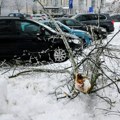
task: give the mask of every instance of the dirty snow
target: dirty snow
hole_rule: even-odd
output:
[[[115,87],[111,88],[108,88],[107,90],[100,92],[102,93],[103,92],[112,99],[110,100],[115,101],[115,102],[114,106],[110,109],[109,108],[111,107],[107,103],[95,95],[96,94],[90,95],[85,95],[81,93],[76,98],[71,100],[67,98],[57,100],[55,94],[55,89],[61,85],[65,84],[67,80],[64,80],[70,77],[67,73],[65,74],[42,73],[37,73],[33,72],[27,73],[23,75],[17,76],[19,77],[9,79],[8,77],[12,75],[15,68],[11,68],[9,71],[9,66],[6,67],[2,68],[0,68],[0,120],[119,120],[120,118],[120,113],[113,112],[115,111],[119,111],[120,109],[120,96],[117,91]],[[66,61],[66,62],[58,64],[47,65],[43,66],[39,66],[38,68],[60,68],[60,66],[65,66],[70,65],[70,61]],[[120,44],[120,34],[110,43],[116,45]],[[108,40],[120,27],[119,23],[115,23],[115,32],[108,36]],[[27,67],[21,67],[23,66],[16,68],[15,72],[19,72],[23,70],[28,69]],[[106,110],[111,110],[111,112],[106,111]]]

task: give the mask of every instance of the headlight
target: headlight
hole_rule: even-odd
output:
[[[101,31],[106,32],[106,29],[102,28],[101,27]]]
[[[79,39],[73,39],[72,42],[76,44],[81,44],[81,40]]]
[[[91,36],[89,32],[86,32],[86,33],[91,39]]]
[[[78,39],[80,38],[75,35],[67,33],[64,33],[65,36],[71,39]]]

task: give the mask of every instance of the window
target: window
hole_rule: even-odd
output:
[[[16,21],[16,26],[17,30],[23,33],[26,33],[32,35],[36,35],[40,30],[40,26],[31,22],[27,22],[26,20],[26,22],[22,21]]]
[[[86,21],[86,19],[84,15],[82,15],[78,17],[77,16],[76,20],[81,21]]]
[[[66,25],[70,26],[74,26],[76,23],[74,21],[70,20],[66,20],[65,23]]]
[[[51,36],[52,35],[51,32],[45,29],[45,36]]]
[[[100,19],[102,20],[107,18],[103,15],[100,15]]]
[[[91,20],[98,20],[98,15],[96,14],[91,14]]]
[[[86,21],[94,19],[93,18],[93,16],[89,15],[83,15],[79,16],[80,21]]]
[[[95,6],[95,0],[92,0],[92,3],[91,3],[94,8]]]

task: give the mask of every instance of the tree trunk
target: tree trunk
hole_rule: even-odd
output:
[[[0,7],[0,17],[1,15],[1,5]]]

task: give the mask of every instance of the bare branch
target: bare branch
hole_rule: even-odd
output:
[[[9,76],[9,78],[13,78],[26,73],[35,72],[41,72],[54,73],[69,73],[69,74],[71,73],[67,70],[63,70],[63,69],[58,70],[46,69],[40,69],[34,68],[36,69],[31,68],[33,69],[23,71],[11,76]]]

